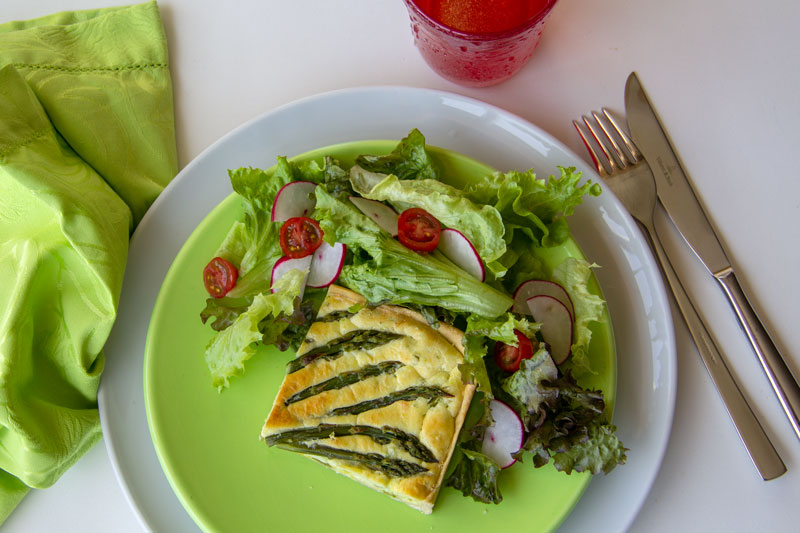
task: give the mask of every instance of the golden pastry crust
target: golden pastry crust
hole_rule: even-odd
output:
[[[432,328],[420,314],[408,309],[392,305],[366,306],[349,313],[355,304],[365,304],[364,297],[334,284],[329,289],[318,315],[298,351],[298,360],[306,355],[304,363],[291,367],[279,390],[261,433],[261,438],[280,446],[280,439],[290,431],[306,428],[326,427],[363,428],[401,434],[404,438],[374,438],[365,434],[332,434],[303,442],[316,448],[343,450],[361,457],[371,454],[402,465],[403,474],[366,466],[364,462],[319,455],[308,455],[336,471],[426,513],[431,512],[472,397],[475,386],[462,382],[459,366],[463,361],[463,332],[446,324]],[[358,380],[324,390],[324,384],[357,374]],[[405,441],[411,439],[435,458],[411,452]],[[309,354],[334,351],[343,346],[335,355],[313,359]],[[365,377],[362,372],[382,368]]]

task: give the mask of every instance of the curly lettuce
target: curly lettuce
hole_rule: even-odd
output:
[[[466,197],[477,203],[494,206],[501,214],[509,232],[516,231],[522,232],[538,245],[547,247],[562,244],[569,236],[569,230],[566,219],[583,200],[585,196],[598,196],[601,192],[600,186],[590,181],[581,184],[582,174],[573,167],[559,167],[560,173],[559,177],[551,176],[547,179],[539,179],[532,169],[524,172],[513,171],[506,173],[496,173],[472,184],[465,189]]]
[[[476,384],[478,390],[491,395],[492,389],[484,358],[488,352],[487,341],[503,342],[515,346],[519,343],[514,331],[518,330],[530,338],[535,338],[536,332],[540,329],[540,325],[514,313],[509,312],[498,317],[490,318],[473,315],[467,316],[464,341],[464,348],[465,362],[460,366],[460,370],[465,380]]]
[[[361,155],[355,160],[356,165],[368,171],[383,174],[392,174],[401,179],[438,179],[438,172],[426,149],[425,138],[420,131],[415,128],[403,139],[398,144],[390,154],[382,155]]]
[[[212,377],[212,384],[220,390],[228,386],[231,378],[244,373],[244,362],[255,353],[256,343],[261,340],[263,335],[261,327],[263,321],[293,315],[304,286],[307,273],[296,269],[288,272],[277,282],[272,293],[268,292],[260,293],[254,296],[251,304],[232,321],[229,326],[217,333],[211,340],[206,348],[205,359]]]
[[[554,281],[560,284],[569,294],[575,310],[573,325],[573,342],[571,348],[571,353],[568,363],[573,372],[578,376],[593,372],[589,360],[589,350],[592,334],[589,323],[602,321],[605,303],[601,297],[590,292],[588,284],[591,278],[591,265],[585,261],[573,258],[568,258],[555,268],[552,275]]]

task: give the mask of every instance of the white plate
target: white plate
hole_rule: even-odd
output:
[[[412,128],[420,128],[429,143],[474,157],[499,170],[535,168],[539,177],[557,173],[557,165],[576,167],[593,180],[600,180],[582,160],[542,130],[515,115],[476,100],[440,91],[394,87],[373,87],[332,92],[298,101],[266,114],[229,133],[186,166],[154,203],[133,234],[116,325],[106,346],[107,360],[99,392],[100,414],[106,445],[121,486],[145,528],[173,532],[197,529],[173,493],[156,457],[146,420],[142,382],[145,337],[155,299],[169,266],[196,225],[231,191],[226,169],[247,166],[266,168],[273,165],[277,155],[294,155],[319,147],[355,140],[400,139]],[[633,521],[659,469],[671,427],[677,376],[674,336],[668,302],[659,273],[639,231],[617,199],[607,191],[599,197],[587,200],[569,221],[574,236],[590,260],[603,266],[595,271],[611,312],[618,353],[618,388],[614,420],[623,443],[630,448],[627,465],[595,478],[561,529],[579,531],[622,531]]]

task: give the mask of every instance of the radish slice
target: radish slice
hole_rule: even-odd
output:
[[[316,184],[308,181],[295,181],[284,185],[278,192],[273,203],[271,214],[271,221],[282,222],[294,217],[308,216],[313,212],[316,202],[314,195]]]
[[[534,320],[541,323],[540,333],[550,349],[550,354],[554,362],[560,366],[569,356],[571,349],[573,330],[573,322],[569,311],[564,304],[552,296],[544,295],[539,295],[528,299],[527,303]]]
[[[305,257],[297,258],[281,257],[275,264],[272,269],[270,286],[273,287],[282,276],[291,270],[296,269],[305,272],[307,277],[311,264],[313,255],[309,255]],[[301,290],[300,296],[302,297],[303,291]],[[275,292],[272,288],[271,292]],[[302,286],[305,287],[305,282]]]
[[[441,231],[441,235],[438,248],[446,256],[458,266],[476,278],[483,282],[485,279],[485,271],[482,260],[475,248],[466,236],[458,230],[451,228],[446,228]]]
[[[323,241],[318,249],[314,252],[306,285],[313,288],[322,288],[330,285],[338,278],[344,264],[346,253],[346,244],[336,242],[332,247],[327,242]]]
[[[574,307],[570,297],[566,290],[560,285],[554,282],[546,280],[530,280],[520,284],[517,288],[514,294],[514,304],[511,311],[523,314],[530,313],[527,300],[535,296],[544,295],[550,296],[558,300],[566,307],[569,312],[571,317],[574,317]]]
[[[502,468],[507,468],[515,463],[516,459],[511,456],[522,448],[524,436],[523,425],[518,414],[506,404],[493,398],[489,405],[494,424],[486,429],[481,452],[492,459]]]
[[[382,229],[388,232],[395,238],[398,234],[398,215],[396,211],[389,206],[383,203],[378,201],[357,196],[350,196],[349,199],[360,211],[370,218]]]

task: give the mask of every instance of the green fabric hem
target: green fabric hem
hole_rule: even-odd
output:
[[[12,66],[19,69],[49,70],[62,72],[79,73],[117,72],[128,71],[139,71],[151,69],[169,69],[169,65],[165,63],[156,63],[137,65],[129,65],[106,67],[69,67],[54,65],[33,64],[17,63],[13,63]]]
[[[19,21],[0,24],[0,56],[6,64],[41,65],[58,65],[66,68],[77,67],[82,63],[90,67],[136,64],[169,64],[169,59],[163,27],[156,1],[116,8],[59,13],[27,21]],[[100,34],[106,43],[102,49],[98,49],[93,39]]]

